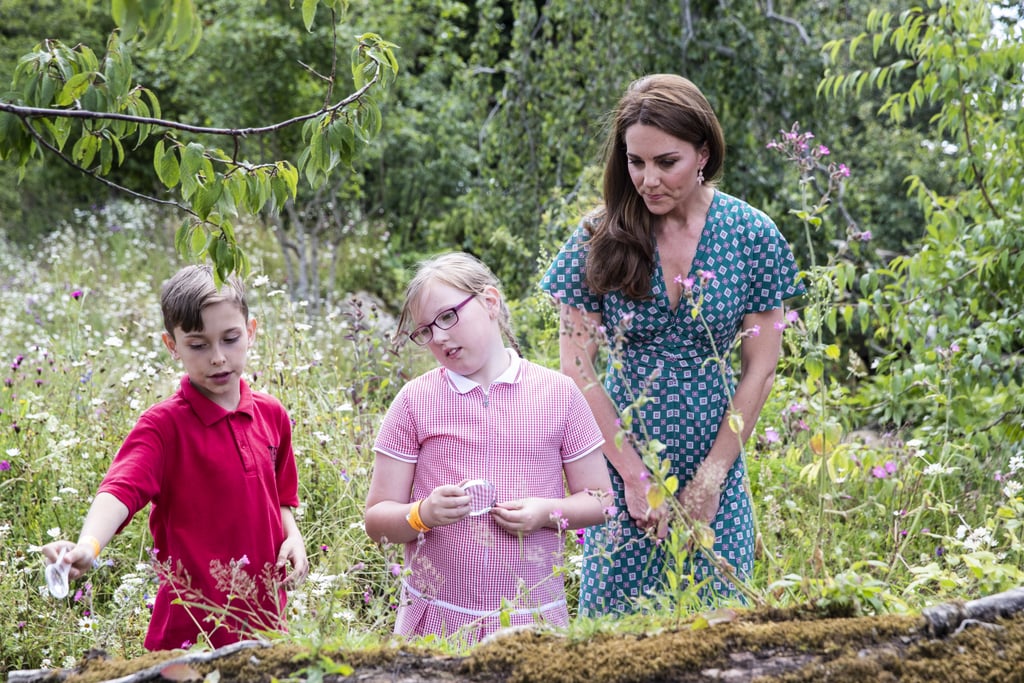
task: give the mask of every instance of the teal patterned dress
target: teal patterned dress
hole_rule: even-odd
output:
[[[702,316],[711,331],[710,336],[699,318],[694,319],[685,300],[673,311],[665,287],[682,287],[673,281],[677,274],[663,273],[659,256],[651,283],[652,299],[634,300],[617,291],[597,297],[584,282],[588,232],[582,223],[566,242],[544,276],[540,286],[560,302],[591,312],[600,312],[606,331],[625,330],[619,371],[606,371],[605,388],[620,410],[645,393],[651,400],[641,408],[631,427],[636,437],[656,439],[667,446],[661,457],[671,459],[671,471],[685,487],[710,449],[736,386],[731,374],[725,377],[717,364],[704,361],[732,349],[744,315],[780,308],[784,299],[804,293],[792,251],[770,217],[741,200],[716,190],[689,274],[696,281],[695,296],[703,295]],[[609,465],[619,515],[617,520],[586,530],[580,593],[580,614],[591,616],[635,610],[636,599],[661,590],[666,560],[665,546],[648,539],[627,515],[622,477]],[[751,503],[744,484],[745,464],[739,457],[728,475],[719,510],[712,524],[715,534],[714,551],[726,559],[743,579],[752,571],[755,538]],[[735,587],[698,554],[688,566],[676,569],[687,576],[691,570],[705,601],[735,594]],[[714,273],[701,292],[699,271]]]

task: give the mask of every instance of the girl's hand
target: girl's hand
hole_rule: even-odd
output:
[[[526,535],[551,524],[552,501],[548,499],[534,498],[526,498],[518,500],[501,502],[497,504],[490,510],[490,514],[497,525],[509,533]]]
[[[471,513],[471,497],[459,485],[443,485],[434,489],[422,502],[420,508],[420,518],[426,526],[432,528],[452,524],[462,520]]]

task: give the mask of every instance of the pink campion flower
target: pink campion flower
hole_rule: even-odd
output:
[[[683,282],[683,278],[681,274],[676,274],[672,281],[676,284],[682,284]]]
[[[394,576],[399,576],[402,571],[402,566],[397,563],[392,563],[389,567],[390,573]]]
[[[240,567],[244,567],[249,565],[250,561],[248,557],[244,554],[241,558],[238,559],[237,564]]]
[[[841,163],[838,166],[838,173],[843,177],[850,177],[850,170],[845,164]]]
[[[824,145],[819,145],[818,150],[818,154],[821,156],[827,156],[831,153],[828,147]]]
[[[877,465],[871,469],[871,475],[878,479],[886,478],[888,475],[884,467]]]
[[[76,300],[80,299],[83,295],[83,294],[82,290],[75,290],[71,292],[71,297]]]
[[[760,330],[760,325],[753,325],[752,327],[748,328],[747,333],[749,337],[755,337],[759,336]]]
[[[892,461],[887,461],[884,465],[884,469],[887,474],[894,474],[897,469],[897,464]]]
[[[0,460],[0,471],[7,471],[11,469],[11,465],[10,462],[6,460],[2,460],[1,462]]]
[[[786,313],[786,319],[789,324],[795,324],[799,319],[799,312],[791,310]]]
[[[584,543],[585,530],[582,528],[576,530],[575,534],[577,543],[581,545]]]
[[[859,236],[860,241],[867,242],[871,241],[873,236],[871,231],[862,231]]]
[[[701,270],[697,272],[702,282],[707,283],[712,282],[715,278],[715,274],[711,271],[707,271]]]
[[[777,321],[773,324],[775,331],[782,331],[787,328],[787,323],[783,321]]]
[[[765,430],[765,438],[768,443],[777,443],[781,441],[781,438],[779,434],[775,429],[771,427],[767,427]]]
[[[695,283],[694,278],[690,277],[686,277],[681,283],[684,289],[687,293],[692,292]]]
[[[960,347],[958,343],[957,342],[953,342],[950,347],[950,350],[952,353],[956,353],[960,351]]]

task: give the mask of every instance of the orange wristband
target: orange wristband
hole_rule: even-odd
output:
[[[101,551],[101,545],[98,539],[90,535],[85,535],[80,537],[79,544],[86,544],[91,546],[93,550],[93,560],[98,559]]]
[[[425,525],[420,516],[420,507],[422,503],[422,499],[413,503],[406,517],[406,520],[413,529],[421,533],[429,532],[431,528]]]

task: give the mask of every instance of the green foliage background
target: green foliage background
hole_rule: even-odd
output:
[[[769,211],[793,245],[810,287],[786,333],[786,355],[748,453],[762,544],[753,590],[771,604],[802,603],[850,612],[916,609],[938,598],[976,596],[1020,584],[1024,545],[1024,351],[1022,223],[1022,46],[1019,2],[927,0],[923,3],[795,0],[773,3],[774,17],[760,3],[579,1],[353,0],[337,34],[340,45],[369,30],[398,45],[399,76],[380,99],[383,131],[320,189],[302,187],[284,212],[262,212],[238,226],[257,274],[270,279],[259,315],[267,320],[253,380],[282,397],[298,420],[308,512],[302,523],[319,572],[294,623],[298,638],[384,638],[389,629],[395,552],[373,548],[358,525],[374,422],[402,381],[430,363],[388,350],[389,318],[412,262],[439,249],[468,249],[485,259],[504,280],[528,357],[557,366],[557,327],[550,304],[535,291],[538,276],[582,212],[597,202],[603,118],[628,82],[642,73],[674,70],[697,81],[718,111],[729,143],[723,189]],[[97,639],[130,655],[146,617],[138,602],[119,602],[145,553],[145,528],[137,522],[109,551],[113,566],[96,575],[91,603],[56,604],[41,595],[35,546],[56,526],[72,529],[139,406],[162,395],[175,372],[154,342],[152,287],[181,261],[172,248],[176,214],[117,202],[58,163],[33,164],[19,186],[14,163],[0,163],[1,296],[0,354],[9,365],[0,393],[0,521],[0,610],[6,615],[3,666],[63,662]],[[220,0],[203,4],[204,40],[191,58],[150,47],[135,56],[142,81],[159,92],[165,117],[218,126],[255,126],[316,110],[331,57],[331,22],[317,20],[310,34],[287,2]],[[76,32],[56,38],[102,45],[110,19],[84,2],[0,2],[0,78],[6,82],[18,57],[55,27]],[[293,131],[245,145],[253,160],[300,154],[304,141]],[[143,150],[114,171],[120,183],[157,192],[161,188]],[[294,267],[287,243],[303,245],[315,279]],[[349,292],[364,292],[366,318],[346,305]],[[815,135],[802,152],[785,142],[810,131]],[[150,375],[132,377],[129,367],[149,367]]]

